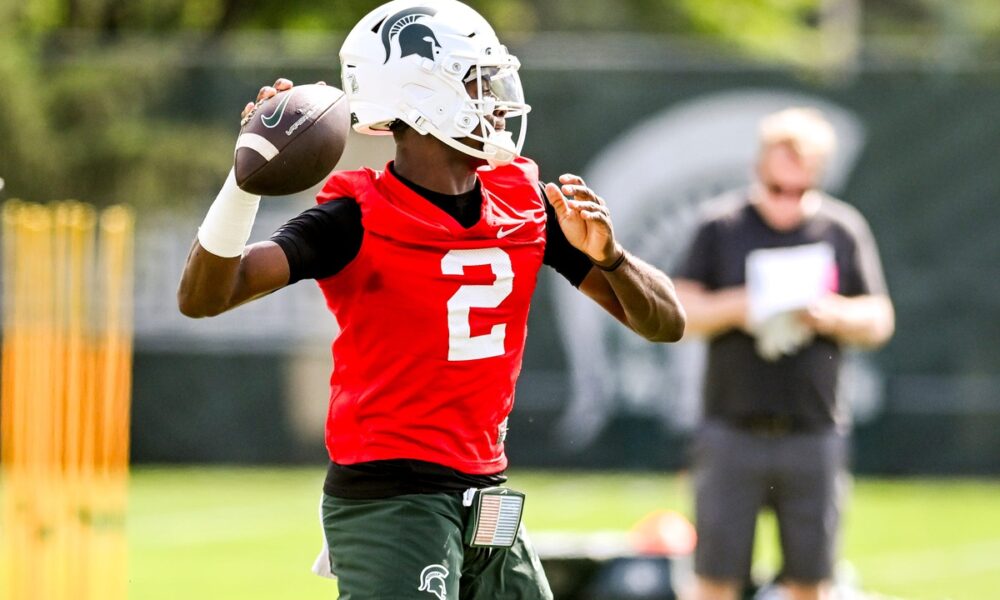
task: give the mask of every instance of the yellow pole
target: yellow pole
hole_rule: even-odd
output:
[[[20,390],[25,380],[24,358],[26,350],[21,329],[23,304],[21,300],[19,257],[23,255],[21,249],[22,239],[20,235],[24,208],[19,201],[10,201],[3,206],[3,272],[4,276],[3,299],[3,332],[2,383],[0,403],[0,462],[2,466],[5,488],[0,536],[0,583],[13,599],[19,597],[20,578],[24,570],[22,528],[17,525],[22,521],[17,502],[22,495],[21,477],[16,465],[20,455],[22,420]]]
[[[120,206],[105,210],[99,222],[94,208],[77,202],[58,203],[48,207],[13,201],[3,205],[3,329],[0,398],[0,468],[4,479],[0,529],[0,598],[14,600],[121,600],[127,596],[127,550],[124,526],[127,492],[132,339],[132,243],[134,226],[131,211]]]

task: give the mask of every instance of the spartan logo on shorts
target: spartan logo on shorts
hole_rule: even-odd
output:
[[[436,51],[442,48],[434,33],[429,27],[418,22],[421,18],[434,16],[437,10],[427,7],[413,7],[399,12],[389,17],[382,22],[381,39],[386,54],[384,64],[388,62],[391,55],[391,41],[397,38],[400,49],[400,59],[413,54],[434,61]]]
[[[424,591],[434,595],[440,600],[446,600],[447,596],[446,579],[449,575],[449,571],[444,565],[438,564],[432,564],[424,568],[421,573],[419,591]]]

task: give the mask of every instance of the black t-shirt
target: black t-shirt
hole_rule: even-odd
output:
[[[741,192],[711,203],[710,213],[700,226],[685,258],[675,273],[676,277],[697,281],[710,290],[745,285],[745,266],[747,255],[755,249],[791,247],[819,243],[829,244],[833,248],[837,272],[837,293],[847,296],[887,293],[876,244],[867,223],[858,211],[842,202],[824,195],[818,212],[792,231],[778,231],[771,228],[749,202],[747,193]],[[836,392],[841,347],[831,338],[818,337],[794,354],[769,362],[757,355],[754,339],[741,330],[729,330],[710,340],[704,392],[704,416],[735,422],[759,416],[786,416],[810,430],[830,428],[839,421]]]
[[[283,249],[288,261],[291,284],[304,279],[322,279],[337,274],[358,255],[364,235],[360,207],[353,199],[341,199],[309,208],[287,222],[270,238]],[[402,459],[378,461],[349,465],[330,463],[323,491],[332,496],[355,499],[373,499],[413,493],[459,492],[472,487],[487,487],[503,483],[507,479],[503,474],[483,475],[466,474],[444,466],[417,460]],[[547,212],[546,241],[543,263],[552,267],[577,288],[592,268],[592,262],[566,240],[551,206],[545,202]],[[465,228],[473,227],[480,219],[482,196],[478,182],[473,190],[461,195],[448,195],[432,191],[408,181],[393,170],[395,176],[414,191],[446,212]]]

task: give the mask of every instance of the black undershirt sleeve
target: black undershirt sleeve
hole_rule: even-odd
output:
[[[593,266],[589,258],[581,251],[570,244],[559,225],[555,210],[545,198],[543,193],[543,200],[545,204],[547,217],[546,228],[546,245],[543,259],[543,263],[553,268],[575,287],[579,287]]]
[[[353,260],[360,250],[363,234],[360,207],[353,198],[339,198],[309,208],[287,222],[272,235],[271,239],[283,249],[288,261],[290,274],[289,285],[304,279],[322,279],[337,274]]]

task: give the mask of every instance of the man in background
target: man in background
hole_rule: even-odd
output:
[[[845,419],[835,397],[842,348],[848,345],[872,348],[885,344],[894,331],[894,312],[887,291],[875,242],[866,221],[857,210],[815,189],[836,144],[834,129],[818,110],[793,107],[764,118],[760,127],[760,147],[754,185],[713,202],[675,276],[676,289],[687,314],[687,335],[704,336],[710,341],[704,392],[704,421],[695,438],[693,450],[698,540],[695,563],[697,600],[735,600],[750,573],[756,519],[761,508],[771,507],[777,516],[783,559],[780,581],[789,599],[821,599],[832,577],[846,474],[847,450]]]

